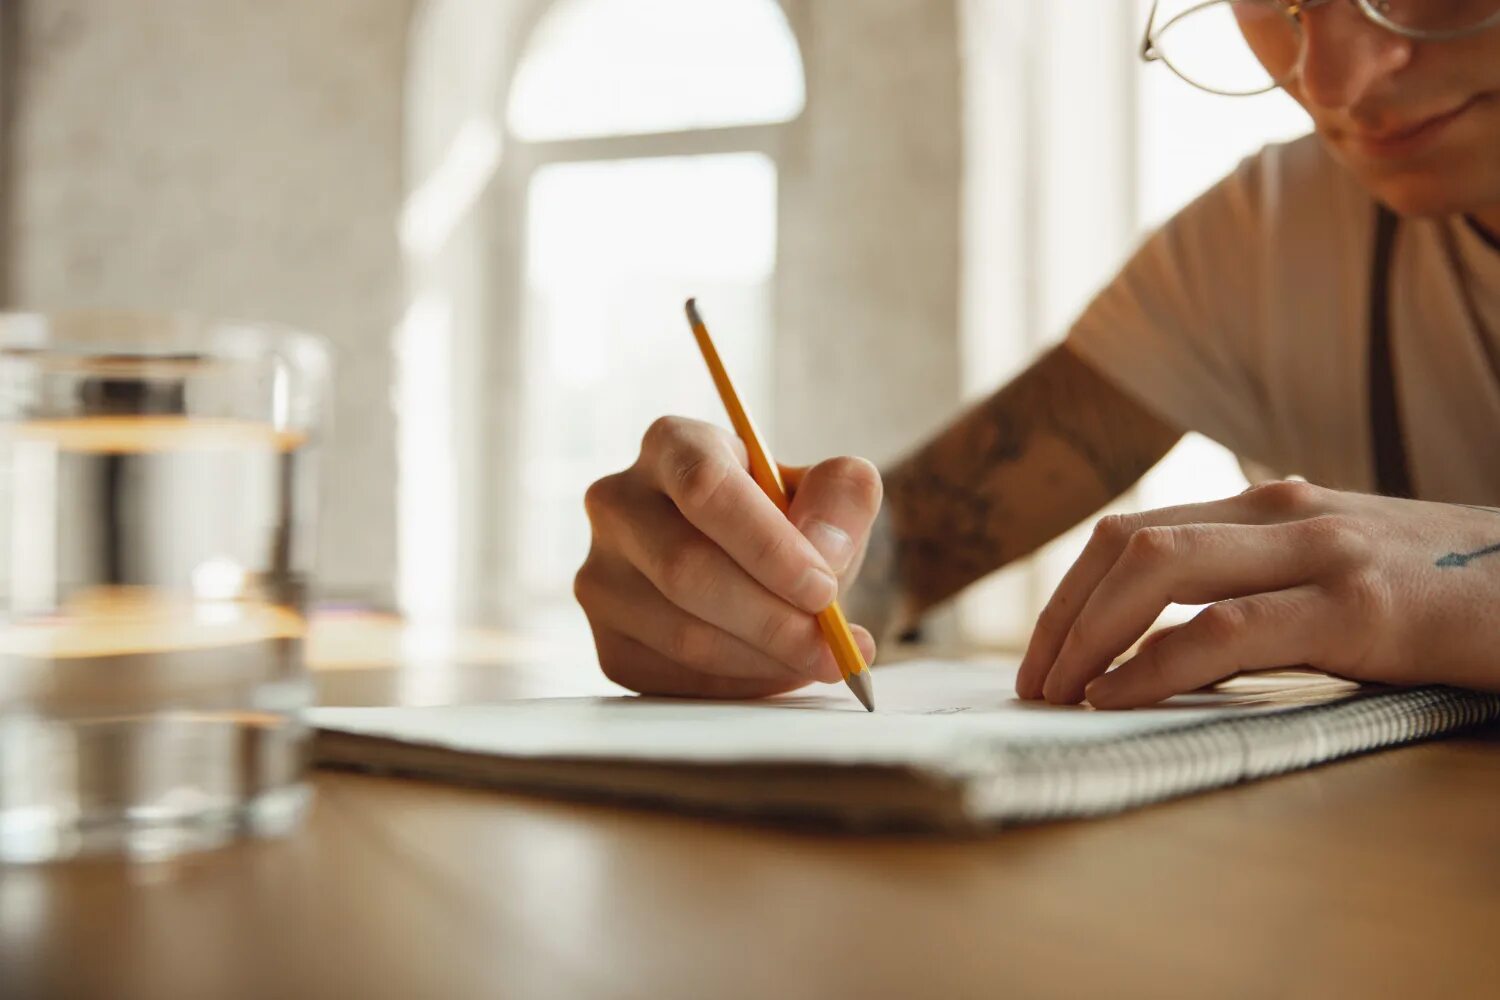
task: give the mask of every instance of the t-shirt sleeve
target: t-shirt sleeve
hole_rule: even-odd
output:
[[[1200,432],[1247,459],[1270,461],[1272,433],[1256,337],[1260,324],[1265,237],[1256,205],[1260,160],[1253,156],[1152,234],[1117,275],[1092,301],[1068,333],[1067,346],[1078,356],[1162,418],[1183,429]]]

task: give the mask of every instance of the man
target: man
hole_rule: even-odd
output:
[[[1281,86],[1310,113],[1317,134],[1255,155],[1155,234],[1078,320],[1067,341],[883,476],[860,458],[839,458],[787,473],[795,494],[788,522],[753,484],[740,445],[726,432],[696,421],[665,417],[650,428],[635,466],[595,483],[586,499],[595,541],[575,583],[606,675],[636,691],[724,697],[764,696],[839,675],[811,617],[842,590],[863,652],[961,588],[1052,538],[1122,493],[1192,428],[1266,467],[1310,480],[1269,483],[1227,500],[1104,518],[1041,614],[1018,676],[1021,697],[1115,709],[1143,705],[1248,669],[1305,664],[1351,678],[1401,684],[1444,683],[1500,690],[1500,509],[1500,447],[1500,0],[1240,0],[1194,11],[1147,33],[1146,58],[1161,58],[1189,82],[1227,94]],[[1243,71],[1228,58],[1191,49],[1216,25],[1239,31],[1265,86],[1199,76]],[[1106,673],[1171,602],[1209,605],[1188,623],[1151,634],[1125,663]]]

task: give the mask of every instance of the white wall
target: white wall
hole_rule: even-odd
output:
[[[856,453],[884,463],[915,444],[950,417],[960,401],[959,315],[962,152],[958,30],[954,0],[862,0],[858,3],[805,0],[787,5],[804,50],[808,108],[796,123],[781,168],[781,215],[777,291],[777,455],[787,462],[811,461],[834,454]]]

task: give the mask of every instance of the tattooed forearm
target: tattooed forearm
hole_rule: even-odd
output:
[[[901,580],[897,569],[896,542],[890,516],[890,504],[885,503],[872,526],[861,566],[853,584],[840,598],[849,619],[867,627],[880,645],[894,638],[910,624]]]
[[[938,603],[1007,562],[1028,553],[1083,519],[1129,487],[1173,446],[1180,435],[1061,346],[1049,352],[1008,385],[964,415],[931,442],[884,474],[889,521],[889,586],[901,594],[905,612],[913,614]]]

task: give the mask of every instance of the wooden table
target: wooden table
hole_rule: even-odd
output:
[[[297,835],[154,865],[83,863],[0,871],[0,997],[571,997],[1493,996],[1500,992],[1500,730],[1490,730],[1138,810],[1115,818],[1013,829],[966,841],[903,837],[859,838],[752,826],[342,773],[318,773],[311,819]],[[328,702],[441,701],[601,689],[585,654],[542,660],[541,649],[490,636],[434,651],[389,622],[327,622],[317,651],[319,688]]]

